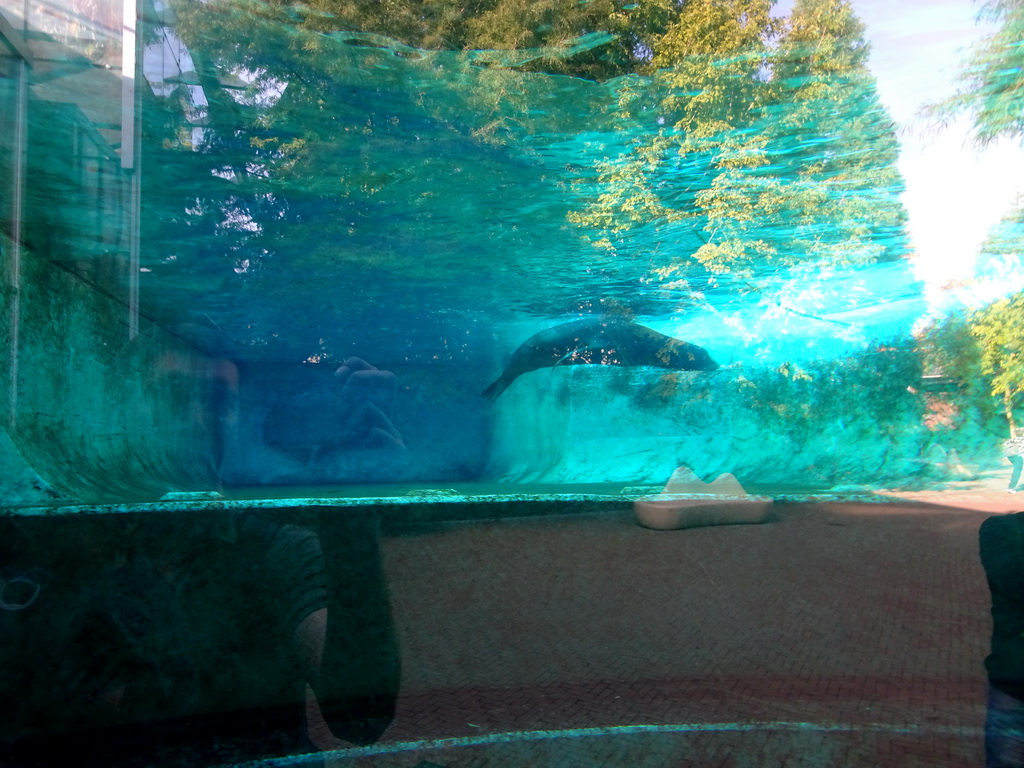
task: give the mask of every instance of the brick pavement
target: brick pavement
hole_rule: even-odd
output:
[[[873,504],[779,504],[769,524],[658,532],[637,527],[630,512],[440,524],[387,537],[382,546],[402,652],[403,676],[396,718],[378,745],[338,752],[332,764],[384,768],[499,766],[561,768],[600,766],[981,766],[985,684],[982,663],[988,645],[988,596],[977,555],[976,530],[987,514],[1024,508],[1024,499],[1007,494],[968,492]]]

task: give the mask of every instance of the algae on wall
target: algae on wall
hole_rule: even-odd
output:
[[[860,356],[799,367],[786,364],[778,368],[723,368],[713,372],[665,372],[654,369],[610,366],[568,366],[532,372],[519,378],[496,402],[490,473],[504,480],[555,483],[596,483],[663,484],[677,467],[686,466],[707,481],[724,472],[733,473],[742,484],[828,489],[839,486],[903,486],[920,481],[929,467],[922,457],[932,437],[925,424],[925,400],[914,388],[921,379],[916,357],[907,349],[894,347],[869,351]]]
[[[18,279],[4,286],[5,306],[17,308],[4,314],[0,324],[8,386],[6,425],[11,446],[1,454],[0,495],[4,504],[57,501],[64,497],[90,502],[155,498],[171,490],[209,490],[217,483],[217,447],[228,411],[218,414],[214,407],[233,386],[230,363],[215,361],[143,318],[133,339],[129,331],[128,306],[64,269],[22,248]],[[12,245],[5,239],[0,245],[7,254]],[[33,493],[34,473],[42,481]]]
[[[27,76],[28,62],[4,47],[0,67],[0,179],[0,290],[4,304],[0,322],[0,360],[4,397],[0,429],[0,506],[132,500],[157,497],[170,490],[209,489],[216,483],[216,452],[223,424],[216,404],[226,404],[234,381],[230,362],[212,360],[148,320],[137,302],[139,207],[133,194],[140,180],[138,158],[113,138],[111,125],[125,116],[121,75],[109,66],[87,69],[88,99],[61,77]],[[65,52],[58,43],[48,56]]]

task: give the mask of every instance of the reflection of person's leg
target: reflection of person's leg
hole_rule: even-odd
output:
[[[1012,490],[1016,488],[1017,484],[1020,479],[1022,471],[1024,468],[1024,456],[1016,455],[1008,457],[1012,465],[1012,473],[1008,488]]]
[[[239,372],[237,367],[232,361],[220,360],[212,364],[213,409],[216,426],[213,439],[215,468],[218,482],[222,482],[229,450],[237,437],[239,410]]]
[[[320,676],[327,633],[328,608],[321,608],[306,616],[297,627],[293,639],[305,675],[305,708],[306,730],[309,740],[317,749],[324,751],[339,748],[347,744],[334,736],[322,713],[316,691],[320,683]]]
[[[359,447],[371,448],[392,447],[405,450],[404,442],[401,435],[395,427],[387,415],[371,402],[364,401],[355,406],[346,418],[339,431],[343,434],[351,436]]]
[[[303,681],[306,738],[319,750],[336,748],[345,744],[333,736],[321,713],[316,691],[322,686],[321,672],[327,635],[328,617],[325,563],[318,536],[310,530],[292,525],[278,526],[267,521],[258,521],[252,516],[245,520],[253,529],[269,539],[264,566],[264,577],[275,587],[280,604],[284,609],[283,626],[290,629],[290,643]]]
[[[351,375],[345,383],[342,389],[342,396],[352,402],[368,401],[388,414],[392,413],[397,387],[397,378],[391,371],[382,371],[374,369],[369,371],[359,371]]]
[[[1024,702],[990,686],[985,731],[986,768],[1019,768],[1024,765]]]
[[[386,414],[374,405],[370,404],[368,408],[368,422],[370,434],[374,439],[384,447],[393,446],[404,450],[405,446],[401,435]]]

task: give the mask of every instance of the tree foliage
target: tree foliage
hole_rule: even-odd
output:
[[[980,5],[979,18],[997,23],[997,30],[975,45],[959,76],[960,87],[952,97],[930,107],[927,113],[945,123],[963,114],[971,120],[976,142],[985,145],[1002,138],[1024,140],[1024,48],[1024,4],[1017,0],[990,0]],[[947,367],[964,381],[970,374],[973,366],[986,383],[991,396],[999,399],[1012,436],[1016,425],[1014,412],[1020,407],[1024,386],[1024,293],[1017,293],[980,308],[968,311],[963,319],[952,318],[932,329],[933,347],[946,349]],[[1014,287],[1008,277],[1018,273],[1020,260],[1024,254],[1024,217],[1019,201],[991,230],[981,249],[983,260],[981,277],[1004,287]]]
[[[175,33],[186,43],[207,103],[188,106],[187,87],[159,96],[149,133],[151,178],[164,177],[149,193],[151,240],[174,248],[191,239],[193,261],[226,260],[226,276],[248,280],[275,261],[296,269],[389,269],[410,282],[473,267],[472,255],[455,252],[449,233],[469,220],[488,227],[482,237],[521,241],[526,230],[545,240],[537,221],[507,222],[502,196],[520,202],[524,189],[537,190],[537,208],[562,210],[580,237],[602,247],[593,255],[633,253],[655,242],[648,273],[673,287],[722,274],[742,278],[764,293],[779,289],[785,270],[859,266],[903,255],[906,249],[893,128],[875,96],[861,27],[847,0],[798,0],[788,18],[776,17],[774,0],[317,0],[300,5],[278,0],[172,0]],[[587,129],[600,138],[578,150],[558,179],[539,174],[526,187],[533,139],[563,141]],[[193,127],[174,125],[170,115],[191,110]],[[479,193],[483,177],[496,189],[491,199]],[[572,96],[594,92],[601,100],[572,102]],[[478,175],[458,175],[472,165]]]
[[[982,413],[993,413],[1000,409],[1012,436],[1016,427],[1015,413],[1024,403],[1024,337],[1020,332],[1024,318],[1024,291],[978,308],[956,313],[932,322],[918,333],[918,351],[928,372],[946,377],[958,383],[964,403],[974,403]],[[999,403],[998,407],[994,406],[992,399]]]
[[[1020,333],[1024,325],[1024,293],[1019,293],[972,312],[968,320],[971,334],[979,345],[981,370],[989,382],[992,395],[1001,398],[1005,415],[1009,423],[1012,435],[1015,427],[1014,412],[1021,404],[1021,397],[1024,393],[1024,334]]]
[[[524,66],[525,70],[604,79],[634,71],[641,50],[654,30],[661,28],[675,11],[673,0],[643,0],[634,4],[617,0],[388,0],[316,0],[300,5],[279,0],[263,3],[244,3],[233,0],[216,0],[222,15],[217,30],[208,30],[225,41],[237,38],[236,20],[258,21],[292,35],[298,49],[310,55],[318,49],[317,36],[342,32],[381,36],[417,50],[440,51],[468,51],[492,49],[510,51],[546,49],[550,54],[533,59]],[[607,44],[567,59],[558,52],[572,46],[579,37],[598,32],[610,33]],[[210,8],[196,8],[192,0],[174,0],[174,5],[182,18],[191,13],[209,19]],[[265,33],[249,36],[247,50],[265,62]],[[195,28],[184,33],[191,39]]]
[[[981,5],[978,17],[998,24],[996,31],[975,45],[970,56],[958,75],[960,86],[952,97],[931,107],[927,112],[942,122],[947,122],[960,115],[967,115],[973,124],[975,139],[982,146],[1001,138],[1024,140],[1024,49],[1021,43],[1024,38],[1024,4],[1018,0],[990,0]]]
[[[571,219],[586,229],[594,243],[612,249],[632,227],[687,222],[704,243],[657,269],[662,278],[678,280],[702,271],[769,280],[773,268],[859,266],[906,255],[905,213],[898,199],[903,186],[896,165],[898,147],[893,126],[878,99],[866,62],[868,50],[861,25],[847,0],[799,0],[786,20],[772,17],[773,1],[687,1],[667,31],[657,39],[649,68],[659,130],[638,132],[627,150],[599,162],[601,191]],[[632,92],[624,103],[641,101]]]

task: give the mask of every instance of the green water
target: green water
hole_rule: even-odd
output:
[[[435,766],[425,758],[534,752],[566,765],[577,747],[630,749],[678,766],[683,742],[709,735],[788,754],[814,738],[822,754],[883,754],[890,740],[942,737],[977,758],[980,658],[988,625],[969,512],[859,516],[814,501],[872,501],[884,491],[1000,486],[1009,469],[1001,451],[1024,388],[1021,372],[1020,209],[1005,213],[978,257],[975,271],[1009,298],[928,324],[931,309],[956,305],[956,285],[937,298],[918,278],[898,162],[902,131],[881,99],[858,6],[836,1],[315,0],[309,3],[245,0],[67,1],[0,5],[0,406],[0,766],[313,765],[328,751],[344,765]],[[984,135],[1014,134],[1016,43],[977,61],[975,128]],[[939,715],[876,710],[877,690],[821,714],[853,678],[947,707]],[[675,476],[684,507],[671,534],[638,527],[631,503],[657,493]],[[681,678],[721,705],[714,716],[675,707]],[[749,717],[728,708],[761,696]],[[938,619],[956,588],[968,596]],[[672,667],[681,648],[701,652]]]
[[[730,360],[787,359],[795,345],[772,344],[777,323],[756,327],[771,302],[783,307],[782,326],[808,320],[797,332],[829,353],[828,340],[867,342],[898,331],[905,306],[877,329],[860,317],[919,294],[907,268],[875,274],[869,267],[898,261],[908,254],[893,127],[862,68],[824,85],[822,94],[797,76],[770,84],[775,93],[736,120],[719,104],[700,120],[730,119],[736,126],[689,146],[674,76],[630,74],[599,81],[503,66],[501,52],[418,50],[381,35],[312,32],[331,22],[313,13],[284,21],[271,7],[246,11],[217,29],[191,13],[186,27],[211,74],[249,85],[170,90],[174,81],[204,79],[178,71],[189,66],[163,55],[153,108],[152,159],[144,181],[144,203],[162,215],[145,222],[142,295],[170,323],[192,322],[217,348],[250,359],[296,362],[319,356],[335,361],[370,350],[388,366],[435,361],[480,368],[481,348],[520,323],[538,328],[610,306],[679,330],[717,311],[753,326],[754,339],[697,325]],[[610,45],[608,36],[588,35],[557,51],[524,51],[522,57],[553,55],[566,63]],[[765,64],[718,66],[717,87],[751,90],[736,81],[766,67],[795,67],[766,53]],[[708,265],[694,256],[704,244],[732,248],[741,241],[758,247]],[[243,51],[230,48],[231,30],[244,19],[253,43]],[[740,200],[701,199],[725,183]],[[156,110],[169,102],[185,114]]]
[[[552,28],[511,7],[480,8],[447,22],[364,7],[158,3],[142,18],[135,42],[141,77],[125,85],[116,74],[124,42],[98,21],[81,35],[51,20],[29,19],[34,59],[21,76],[17,56],[10,58],[5,98],[20,109],[6,157],[13,178],[8,253],[17,250],[19,299],[9,312],[11,446],[28,464],[8,501],[38,501],[33,473],[65,500],[109,501],[157,498],[165,492],[268,485],[467,482],[661,484],[680,465],[708,479],[729,471],[746,484],[827,487],[942,483],[948,477],[940,457],[955,448],[980,472],[997,459],[998,415],[921,393],[921,375],[934,369],[911,332],[928,307],[911,262],[895,126],[879,99],[855,15],[837,15],[820,40],[766,17],[693,16],[678,8],[674,27],[638,8],[573,7]],[[662,353],[613,336],[560,338],[538,352],[493,404],[480,395],[530,336],[586,317],[623,319],[704,349],[718,369],[681,370]],[[366,370],[348,391],[330,374],[353,355]],[[929,409],[957,411],[939,430],[927,423]],[[54,310],[46,296],[72,297]]]

